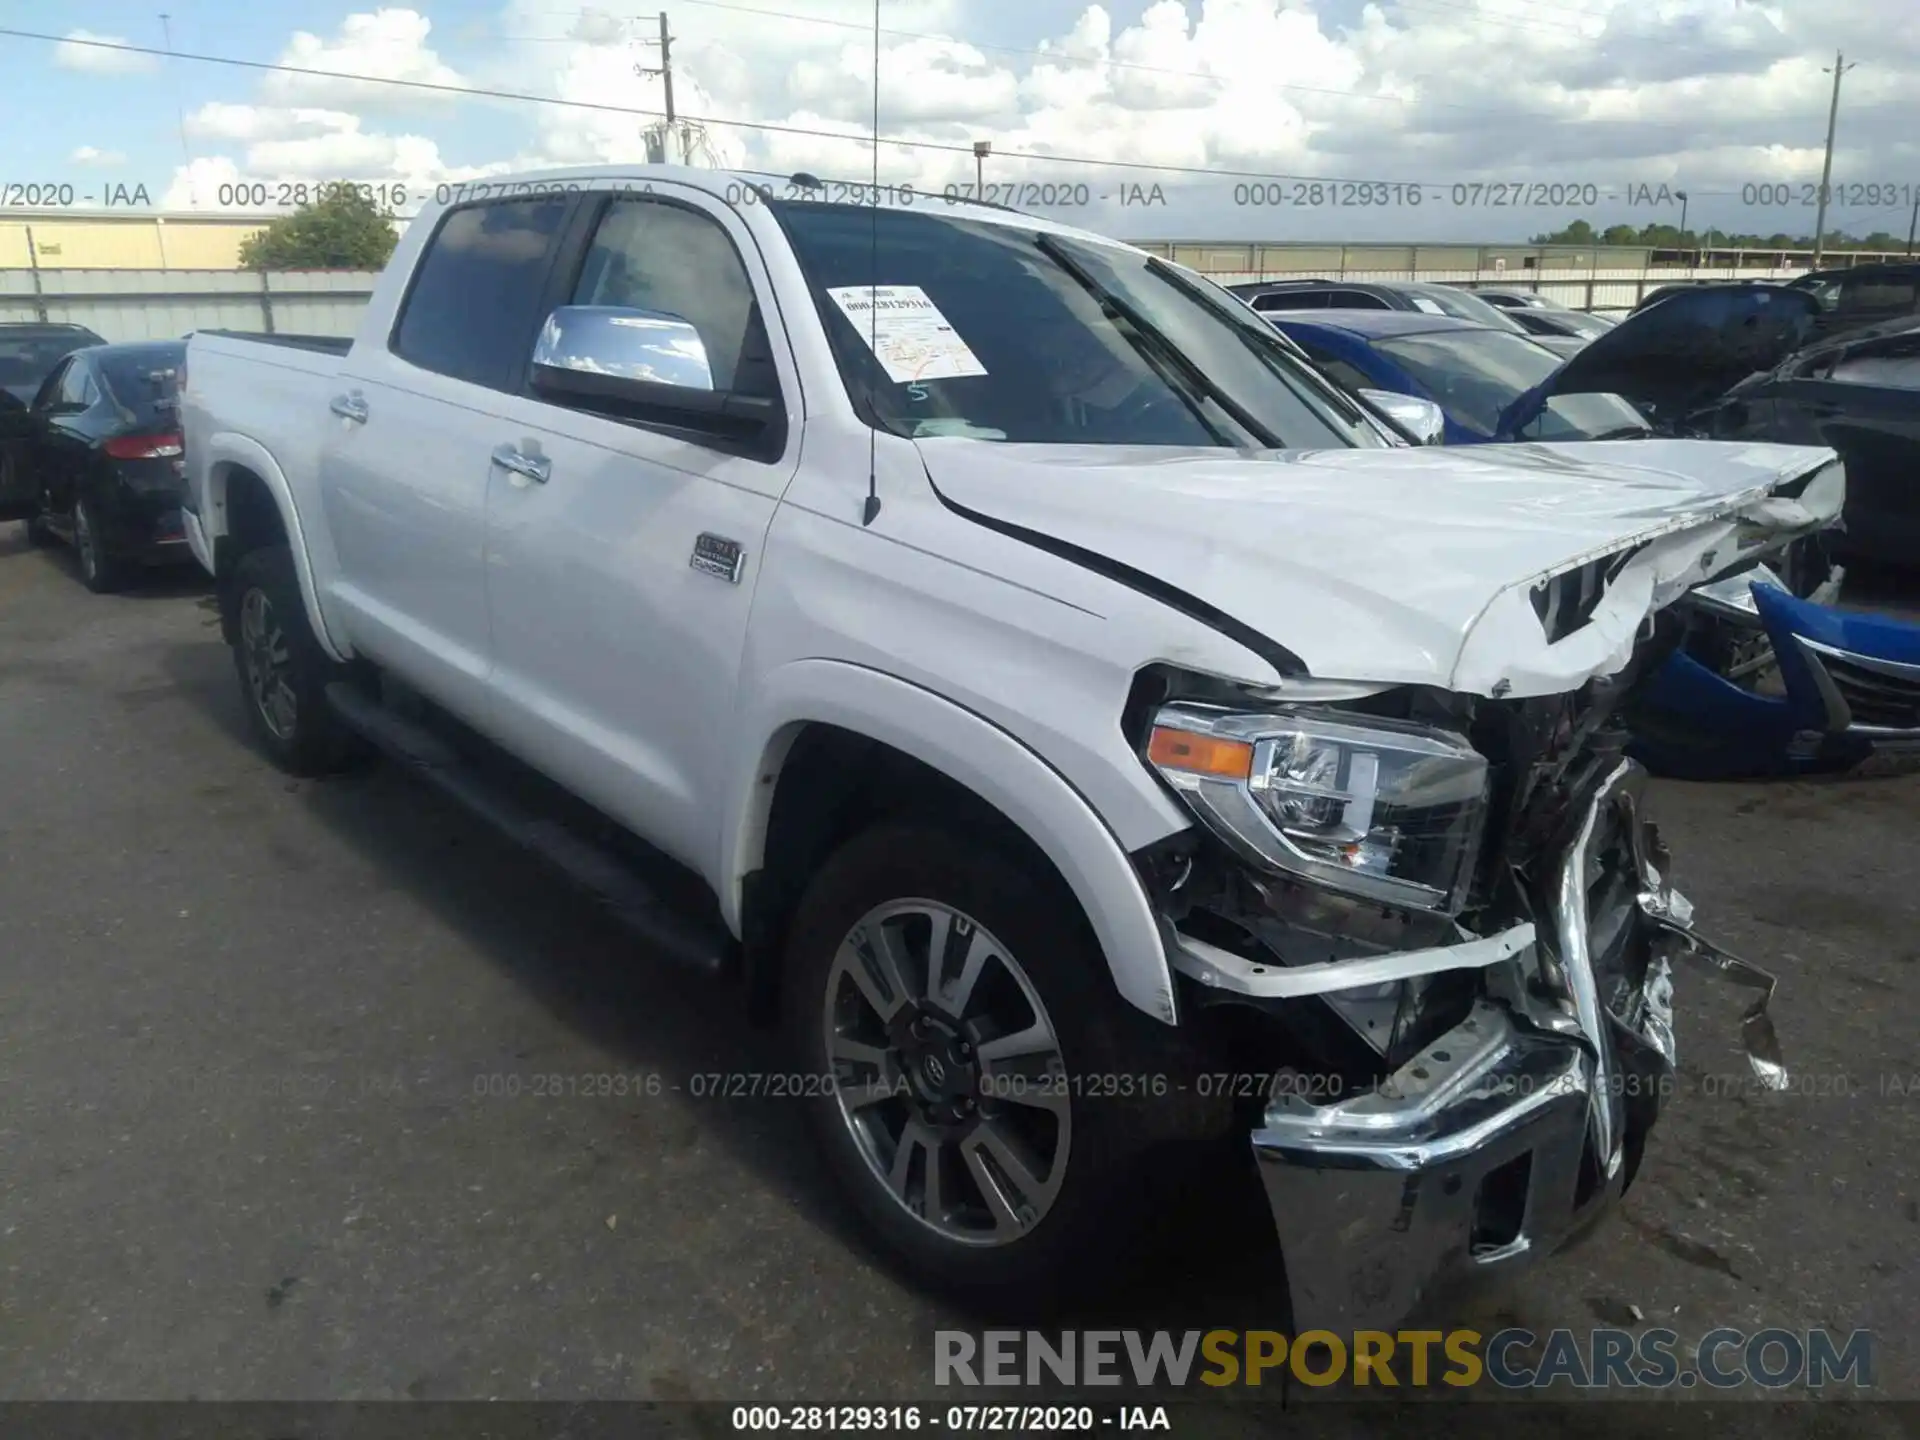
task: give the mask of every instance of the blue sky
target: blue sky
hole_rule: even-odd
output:
[[[1846,77],[1835,177],[1844,187],[1829,223],[1905,234],[1920,177],[1920,34],[1910,0],[1666,0],[1656,7],[1625,0],[1321,0],[1135,0],[1108,8],[1072,0],[990,5],[949,0],[882,0],[882,132],[958,149],[883,150],[883,179],[934,189],[972,179],[971,140],[991,139],[990,182],[1063,185],[1073,218],[1136,237],[1518,239],[1581,215],[1597,223],[1679,220],[1675,190],[1687,189],[1693,226],[1809,232],[1833,49],[1847,46],[1860,63]],[[49,119],[31,133],[12,126],[0,183],[74,185],[76,197],[142,184],[157,205],[218,209],[237,182],[383,181],[423,194],[437,183],[530,165],[640,158],[644,116],[408,92],[404,89],[83,50],[0,36],[0,78],[13,113]],[[657,109],[660,84],[632,72],[650,57],[651,19],[554,0],[455,0],[406,6],[182,0],[76,0],[60,7],[0,3],[0,26],[160,46],[162,4],[178,51]],[[871,5],[860,0],[665,0],[675,34],[676,94],[681,112],[823,133],[817,137],[713,125],[702,159],[864,176],[871,151],[846,139],[868,130],[872,94]],[[1398,186],[1336,195],[1249,183],[1263,175],[1379,180]],[[1550,204],[1491,207],[1505,181]]]

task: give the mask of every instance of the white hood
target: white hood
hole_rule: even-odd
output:
[[[1479,694],[1557,694],[1624,666],[1647,615],[1759,550],[1833,522],[1844,496],[1844,477],[1830,449],[1678,439],[1240,454],[1223,450],[1016,445],[948,437],[915,441],[939,493],[968,510],[1061,540],[1156,577],[1246,624],[1299,657],[1315,678],[1417,684]],[[1537,582],[1637,544],[1646,546],[1615,576],[1589,623],[1552,645],[1530,597]],[[1774,487],[1829,466],[1797,501],[1767,498]]]

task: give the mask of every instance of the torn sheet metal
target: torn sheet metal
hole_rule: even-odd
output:
[[[1756,556],[1775,552],[1790,542],[1831,522],[1839,509],[1826,510],[1828,486],[1821,486],[1819,495],[1777,505],[1770,500],[1723,519],[1712,520],[1647,541],[1616,574],[1586,624],[1559,640],[1543,646],[1541,624],[1530,599],[1532,586],[1547,577],[1533,577],[1498,594],[1468,632],[1447,688],[1474,693],[1549,694],[1555,677],[1575,674],[1612,675],[1627,664],[1649,617],[1692,590]]]
[[[1726,982],[1758,993],[1741,1018],[1741,1037],[1751,1070],[1764,1088],[1777,1091],[1787,1089],[1790,1078],[1769,1012],[1770,1003],[1778,982],[1773,975],[1723,949],[1666,916],[1649,913],[1664,933],[1677,942],[1674,948],[1679,955]]]
[[[1534,946],[1536,936],[1535,926],[1529,921],[1496,934],[1462,943],[1298,966],[1262,965],[1175,930],[1170,951],[1175,968],[1206,986],[1256,998],[1283,998],[1322,994],[1384,984],[1454,970],[1481,969],[1512,959]]]

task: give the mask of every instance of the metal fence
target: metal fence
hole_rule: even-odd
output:
[[[178,337],[192,330],[218,328],[277,333],[352,335],[376,277],[374,272],[334,271],[288,272],[56,269],[0,269],[0,321],[55,321],[82,324],[109,341]]]
[[[0,270],[0,321],[66,321],[85,325],[110,341],[173,337],[195,329],[226,329],[344,336],[353,334],[377,276],[374,272],[322,271],[277,272],[145,270]],[[1534,290],[1578,310],[1627,311],[1654,287],[1682,280],[1785,280],[1804,272],[1796,269],[1661,266],[1629,270],[1347,269],[1337,277],[1345,280],[1468,282]],[[1330,270],[1237,269],[1202,265],[1198,267],[1224,285],[1312,274],[1336,279]],[[1244,252],[1220,256],[1244,263]]]

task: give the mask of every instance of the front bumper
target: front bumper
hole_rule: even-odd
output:
[[[1270,1103],[1251,1141],[1285,1254],[1296,1330],[1388,1328],[1442,1290],[1550,1252],[1592,1222],[1623,1191],[1674,1075],[1672,962],[1690,958],[1759,993],[1744,1019],[1748,1056],[1763,1083],[1777,1088],[1786,1082],[1766,1009],[1773,980],[1694,935],[1688,903],[1664,880],[1665,855],[1639,811],[1645,772],[1625,761],[1598,787],[1556,867],[1553,894],[1541,897],[1542,933],[1509,958],[1488,963],[1485,996],[1466,1018],[1370,1092],[1328,1104],[1284,1093]]]
[[[1721,665],[1710,665],[1683,650],[1657,671],[1641,700],[1648,713],[1638,727],[1636,750],[1658,771],[1689,778],[1838,770],[1858,765],[1871,756],[1920,753],[1920,625],[1893,617],[1859,613],[1795,598],[1765,570],[1695,592],[1698,603],[1733,637],[1764,639],[1763,653],[1740,667],[1742,671],[1777,664],[1779,685],[1762,689]]]

